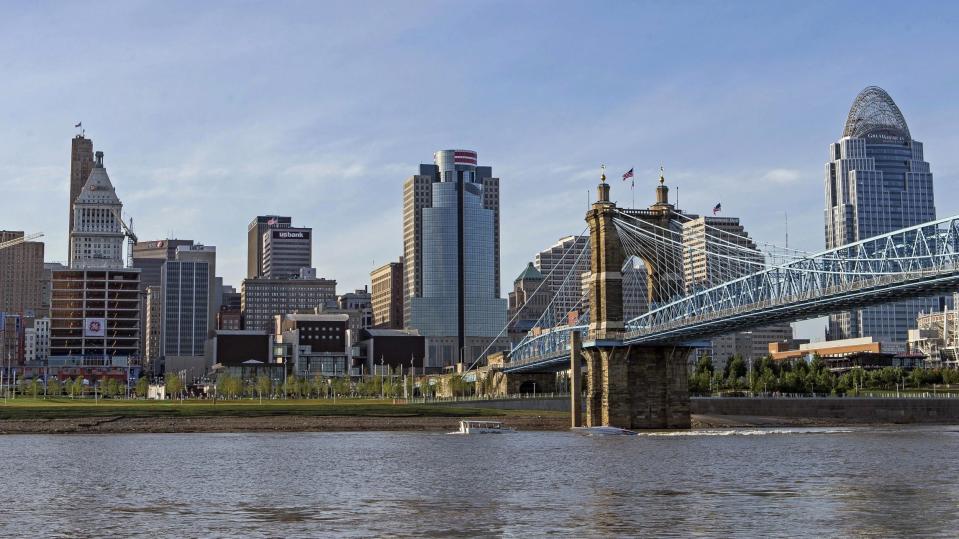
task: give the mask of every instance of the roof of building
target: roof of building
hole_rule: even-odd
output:
[[[517,282],[523,280],[543,280],[544,278],[543,274],[538,270],[534,266],[532,262],[529,262],[527,266],[519,275],[513,282]]]
[[[882,130],[892,130],[908,138],[912,138],[903,114],[888,93],[884,90],[876,86],[869,86],[858,94],[849,112],[845,126],[843,136],[860,138],[871,132]]]
[[[102,160],[103,156],[102,152],[97,152],[97,160],[92,169],[89,176],[75,202],[81,204],[119,204],[121,203],[115,192],[115,190],[105,169]]]

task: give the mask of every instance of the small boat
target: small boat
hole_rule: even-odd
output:
[[[594,427],[572,427],[573,431],[586,436],[599,436],[622,435],[637,435],[637,432],[617,427],[609,426],[598,426]]]
[[[514,428],[504,426],[501,422],[493,421],[460,420],[460,430],[448,434],[499,434],[516,432]]]

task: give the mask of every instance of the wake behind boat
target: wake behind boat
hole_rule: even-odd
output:
[[[512,433],[516,430],[504,425],[500,422],[494,421],[485,421],[461,420],[459,430],[448,434],[495,434]]]
[[[599,436],[622,435],[637,435],[637,432],[612,426],[598,426],[594,427],[573,427],[571,430],[577,433],[587,436]]]

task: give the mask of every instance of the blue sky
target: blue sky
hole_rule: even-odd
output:
[[[607,163],[612,177],[635,166],[638,204],[649,204],[661,163],[685,210],[704,213],[721,201],[725,216],[739,216],[749,232],[762,241],[783,242],[785,211],[789,212],[790,246],[814,250],[823,248],[823,169],[828,144],[839,137],[853,97],[866,85],[881,85],[895,98],[933,168],[939,216],[959,213],[956,90],[959,86],[959,8],[943,2],[326,2],[120,2],[8,4],[0,24],[0,228],[45,232],[48,261],[65,260],[70,139],[82,119],[142,239],[180,237],[218,246],[218,272],[237,287],[245,272],[245,225],[258,213],[292,214],[295,224],[315,227],[314,265],[346,291],[366,284],[370,268],[401,255],[401,183],[440,148],[473,148],[502,180],[503,281],[520,272],[533,254],[564,235],[582,231],[587,191],[595,186],[599,163]],[[629,190],[614,184],[613,197],[628,202]]]

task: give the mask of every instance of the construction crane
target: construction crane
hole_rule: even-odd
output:
[[[0,242],[0,250],[42,237],[45,234],[41,233],[31,233],[33,234],[26,235],[9,240],[4,242]]]
[[[138,243],[138,239],[136,235],[132,230],[133,221],[131,217],[130,227],[124,222],[119,212],[114,209],[110,210],[120,225],[125,236],[129,242],[127,252],[127,267],[132,267],[133,263],[133,246]]]

